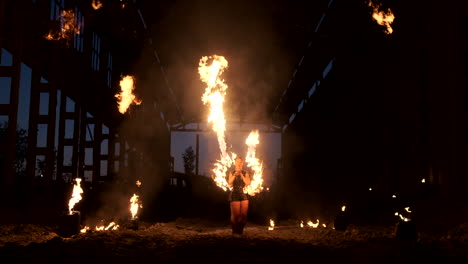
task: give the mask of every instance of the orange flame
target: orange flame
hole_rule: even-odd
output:
[[[227,152],[227,147],[225,138],[226,124],[223,108],[225,94],[228,87],[220,77],[220,76],[228,66],[228,61],[222,56],[215,55],[211,56],[205,56],[200,59],[198,70],[200,78],[207,86],[203,95],[202,100],[204,104],[209,104],[209,112],[208,123],[212,123],[212,128],[217,135],[221,156],[217,161],[213,170],[214,175],[213,178],[216,184],[225,191],[230,188],[225,177],[227,169],[232,165],[234,160],[237,155],[233,152],[230,156]],[[208,65],[208,60],[210,60],[212,64]]]
[[[251,182],[244,190],[244,192],[249,194],[249,195],[253,196],[257,193],[263,190],[263,180],[262,176],[263,170],[263,165],[256,156],[256,147],[259,143],[259,134],[258,130],[253,130],[249,135],[246,140],[246,144],[248,145],[248,150],[246,158],[247,166],[253,170],[253,174]]]
[[[308,221],[307,225],[308,223],[308,227],[309,226],[313,228],[317,228],[319,224],[319,219],[316,220],[318,221],[314,224],[312,221]]]
[[[77,24],[75,20],[75,15],[73,11],[71,10],[62,10],[59,18],[60,24],[60,30],[55,32],[53,30],[49,31],[49,33],[44,37],[48,40],[53,40],[68,39],[68,40],[72,38],[74,34],[80,34],[82,25],[81,24]]]
[[[378,10],[381,9],[381,4],[379,3],[376,4],[371,1],[373,0],[369,0],[369,7],[371,7],[373,12],[372,15],[373,19],[380,25],[382,25],[386,27],[385,33],[388,34],[392,34],[393,30],[391,26],[395,18],[395,17],[391,10],[388,7],[387,11],[382,11]]]
[[[141,100],[136,99],[136,96],[131,92],[135,89],[134,82],[134,77],[132,76],[126,75],[128,76],[124,76],[120,82],[121,91],[120,94],[116,94],[115,96],[118,100],[119,110],[120,113],[124,114],[132,103],[139,105],[141,104]]]
[[[93,0],[92,3],[93,10],[94,9],[96,10],[102,7],[102,2],[101,4],[100,0]]]
[[[268,230],[274,230],[275,224],[273,220],[271,218],[269,221],[270,223],[270,227],[269,225]]]
[[[81,194],[83,193],[83,190],[80,185],[81,179],[82,178],[77,178],[75,179],[76,183],[74,186],[71,199],[70,199],[68,204],[69,208],[69,214],[72,215],[73,213],[73,211],[72,210],[76,203],[78,203],[82,198]]]
[[[138,208],[142,208],[142,204],[141,206],[139,199],[139,196],[135,194],[134,193],[130,200],[130,211],[132,216],[132,220],[136,219],[137,218]]]

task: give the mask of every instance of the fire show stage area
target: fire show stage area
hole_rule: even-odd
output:
[[[51,227],[35,225],[0,225],[0,258],[12,257],[9,263],[32,262],[52,259],[60,261],[70,261],[74,263],[102,263],[102,261],[117,261],[117,263],[173,263],[182,261],[192,263],[277,263],[277,261],[343,261],[347,263],[466,263],[467,237],[468,225],[462,225],[441,236],[420,233],[419,241],[397,239],[395,229],[391,227],[367,227],[349,226],[346,231],[339,231],[329,228],[305,226],[301,228],[298,220],[281,221],[270,231],[266,225],[248,224],[243,236],[232,236],[229,224],[218,223],[196,218],[179,218],[165,223],[140,223],[137,229],[124,228],[113,231],[90,231],[67,238],[59,237]]]
[[[466,3],[435,1],[345,0],[236,1],[70,0],[0,0],[0,213],[0,259],[13,263],[57,262],[66,263],[373,263],[468,263],[468,206],[466,192],[465,94],[468,64],[468,25]]]

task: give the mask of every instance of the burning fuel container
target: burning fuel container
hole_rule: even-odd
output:
[[[81,216],[79,211],[72,211],[72,213],[67,212],[60,215],[59,220],[58,231],[58,235],[62,237],[70,237],[74,235],[76,235],[80,233],[80,226]]]
[[[128,229],[134,230],[138,230],[140,225],[140,220],[138,219],[132,219],[128,224]]]
[[[344,214],[339,214],[335,216],[334,222],[334,226],[335,230],[341,231],[345,231],[347,228],[349,224],[349,222],[348,217]]]
[[[417,233],[416,224],[414,220],[404,221],[405,220],[400,220],[396,225],[396,237],[401,240],[417,240],[418,236]]]

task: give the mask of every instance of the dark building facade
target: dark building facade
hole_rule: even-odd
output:
[[[317,216],[332,213],[345,204],[372,190],[388,196],[395,194],[399,197],[416,197],[423,184],[430,185],[444,193],[456,194],[466,202],[463,189],[466,184],[466,147],[465,138],[466,110],[464,106],[466,84],[467,24],[466,4],[461,1],[448,5],[442,1],[381,1],[383,10],[390,8],[395,16],[392,34],[385,34],[385,26],[380,26],[372,18],[372,11],[365,1],[329,1],[328,7],[319,21],[282,97],[274,116],[283,127],[283,148],[279,179],[284,201],[288,208],[282,209],[295,213],[300,212]]]
[[[87,190],[96,189],[103,184],[114,181],[134,182],[138,180],[148,184],[165,181],[171,172],[170,155],[170,129],[164,110],[157,102],[159,91],[148,93],[143,72],[136,69],[149,62],[141,60],[143,47],[150,48],[145,21],[135,1],[100,1],[101,7],[93,6],[94,1],[50,0],[27,0],[15,1],[1,0],[0,5],[0,43],[1,59],[0,74],[1,88],[0,115],[1,129],[0,153],[2,200],[6,204],[20,195],[31,195],[40,188],[50,191],[56,186],[69,185],[75,177],[81,177]],[[119,113],[116,96],[120,91],[120,81],[125,74],[135,76],[137,95],[145,95],[145,101],[139,105],[131,105],[125,114]],[[154,50],[146,60],[156,62]],[[62,202],[66,204],[69,198],[67,191]],[[157,76],[159,83],[165,83],[161,76]]]

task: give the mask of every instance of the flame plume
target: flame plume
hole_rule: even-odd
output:
[[[372,0],[369,0],[368,6],[372,8],[373,13],[372,14],[373,19],[380,25],[382,25],[386,27],[385,33],[388,34],[392,34],[393,30],[391,26],[395,18],[395,17],[391,10],[388,7],[387,11],[380,11],[381,7],[381,3],[375,3],[374,4]]]
[[[115,96],[118,100],[119,110],[120,113],[124,114],[132,103],[139,105],[141,104],[141,100],[138,100],[134,94],[132,92],[135,88],[134,83],[135,79],[133,76],[127,75],[128,76],[124,76],[120,82],[121,91],[120,94],[116,94]]]
[[[209,112],[208,123],[212,123],[212,128],[216,133],[221,153],[220,159],[215,163],[215,167],[213,170],[214,175],[213,178],[216,184],[225,191],[230,188],[225,177],[228,168],[232,165],[236,155],[234,152],[230,156],[227,152],[227,147],[225,138],[226,122],[223,109],[224,99],[228,86],[220,76],[228,66],[228,61],[222,56],[215,55],[211,56],[205,56],[200,59],[198,71],[201,79],[207,86],[203,95],[202,98],[203,103],[209,105]],[[210,65],[208,65],[208,60],[212,61]]]
[[[132,220],[136,219],[137,217],[138,208],[142,208],[142,205],[138,195],[134,194],[133,195],[130,200],[130,211],[132,216]],[[141,186],[141,181],[137,180],[136,182],[136,186],[139,187]]]
[[[92,3],[93,10],[94,9],[96,10],[102,7],[102,2],[101,4],[100,0],[93,0]]]
[[[268,230],[274,230],[275,225],[274,220],[270,219],[269,221],[270,223],[270,227],[269,225]]]
[[[139,205],[139,196],[135,194],[134,193],[130,200],[130,211],[132,216],[132,220],[136,219],[137,217],[138,208],[143,206]]]
[[[75,34],[80,34],[82,25],[78,23],[76,23],[75,18],[75,13],[71,10],[62,10],[60,14],[59,20],[60,22],[60,30],[55,32],[52,30],[44,37],[48,40],[58,40],[65,39],[70,40],[73,36]]]
[[[250,185],[245,188],[244,192],[249,194],[249,195],[253,196],[257,193],[263,190],[262,183],[263,185],[263,180],[262,176],[263,170],[263,165],[256,156],[256,147],[259,143],[259,134],[258,130],[253,130],[249,135],[246,140],[246,144],[248,145],[248,150],[247,154],[246,159],[247,166],[251,168],[253,172],[252,179]]]
[[[75,179],[76,183],[74,186],[71,199],[70,199],[68,204],[69,208],[69,214],[72,215],[73,213],[73,211],[72,210],[76,203],[78,203],[82,198],[81,194],[83,193],[83,190],[80,185],[81,181],[81,178],[77,178]]]
[[[319,224],[319,220],[318,218],[316,223],[313,223],[313,222],[309,220],[307,223],[307,225],[313,228],[317,228]]]

